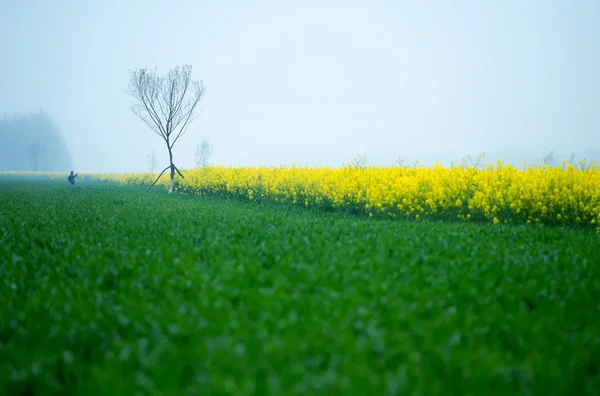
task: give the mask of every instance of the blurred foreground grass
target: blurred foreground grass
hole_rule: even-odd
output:
[[[109,183],[90,182],[73,185],[54,181],[1,180],[0,188],[0,394],[196,394],[274,395],[301,394],[547,394],[600,394],[600,243],[596,233],[586,230],[444,222],[376,221],[347,215],[280,206],[154,191],[149,193]]]

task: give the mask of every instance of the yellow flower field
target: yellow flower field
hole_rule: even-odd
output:
[[[572,164],[552,167],[543,166],[521,169],[499,162],[480,169],[472,166],[448,168],[438,165],[432,168],[422,167],[373,167],[313,168],[309,167],[265,168],[226,167],[216,166],[182,171],[186,179],[177,177],[176,190],[188,193],[242,198],[362,213],[378,217],[421,219],[450,219],[464,221],[483,221],[493,223],[537,223],[553,225],[576,224],[595,227],[600,233],[600,168],[597,164],[581,169]],[[150,174],[127,175],[103,177],[131,185],[150,184],[154,176]],[[164,174],[158,184],[168,185],[168,175]]]
[[[176,175],[176,190],[187,193],[257,200],[365,214],[379,218],[440,219],[518,224],[581,225],[594,228],[600,233],[600,166],[594,162],[583,168],[570,164],[552,167],[542,166],[521,169],[499,161],[486,167],[464,166],[449,168],[438,165],[432,168],[399,166],[392,167],[354,166],[349,165],[341,168],[293,167],[260,167],[256,168],[211,166],[200,169],[183,170],[184,180]],[[127,185],[149,185],[157,175],[148,173],[126,174],[81,174],[79,180],[115,181]],[[33,176],[51,179],[66,179],[66,174],[47,172],[1,172],[5,175]],[[168,186],[169,176],[165,172],[157,185]]]

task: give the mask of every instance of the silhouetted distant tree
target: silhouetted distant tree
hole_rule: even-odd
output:
[[[196,109],[205,91],[205,87],[201,81],[191,80],[192,66],[187,65],[182,67],[178,66],[172,69],[164,76],[159,75],[156,70],[149,70],[145,68],[130,71],[130,82],[126,92],[134,98],[132,110],[150,129],[164,140],[169,154],[169,164],[146,190],[147,191],[157,182],[165,171],[170,169],[170,179],[169,194],[174,190],[174,176],[176,171],[183,179],[183,176],[173,161],[173,148],[178,139],[185,134],[190,123],[196,116]]]
[[[37,172],[39,165],[40,160],[44,153],[44,146],[39,143],[32,143],[27,146],[27,151],[31,166],[32,170],[35,172]]]
[[[154,173],[155,169],[157,164],[156,155],[154,151],[152,151],[148,156],[149,171],[152,173]]]
[[[203,167],[207,165],[212,154],[214,147],[207,139],[203,139],[201,144],[197,145],[196,149],[195,156],[196,167],[199,168]]]
[[[544,164],[547,166],[553,166],[551,167],[557,166],[557,165],[554,158],[554,152],[552,149],[544,158]]]

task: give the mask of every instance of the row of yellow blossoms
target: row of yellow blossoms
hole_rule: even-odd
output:
[[[521,169],[499,162],[480,169],[472,166],[450,168],[437,165],[433,167],[362,167],[350,166],[338,168],[285,167],[255,168],[214,166],[183,171],[184,179],[176,175],[176,190],[187,193],[232,197],[362,213],[378,217],[421,219],[452,219],[464,221],[482,221],[494,223],[518,223],[558,225],[575,224],[594,227],[600,233],[600,168],[596,162],[582,170],[573,164],[552,167],[543,166]],[[110,174],[107,178],[131,185],[149,185],[156,174],[131,174],[116,177]],[[168,186],[169,180],[165,173],[158,184]]]

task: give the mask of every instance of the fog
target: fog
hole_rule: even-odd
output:
[[[0,170],[17,171],[29,170],[34,171],[64,171],[71,168],[71,157],[60,131],[54,123],[50,116],[42,111],[26,116],[16,116],[0,119]]]
[[[394,164],[398,156],[425,164],[439,160],[445,162],[484,152],[489,160],[539,161],[551,150],[566,159],[570,153],[600,160],[600,2],[596,0],[559,1],[539,0],[338,1],[202,1],[114,0],[92,1],[58,0],[0,1],[0,117],[28,116],[42,107],[61,131],[72,161],[60,165],[66,172],[71,165],[76,172],[135,172],[148,170],[147,154],[155,150],[159,169],[168,165],[164,142],[133,114],[126,90],[130,69],[156,66],[164,72],[177,65],[192,64],[194,77],[206,85],[200,114],[174,148],[176,164],[182,168],[194,166],[194,148],[206,137],[214,146],[213,164],[238,166],[306,164],[334,166],[351,160],[358,154],[366,155],[369,164]]]

